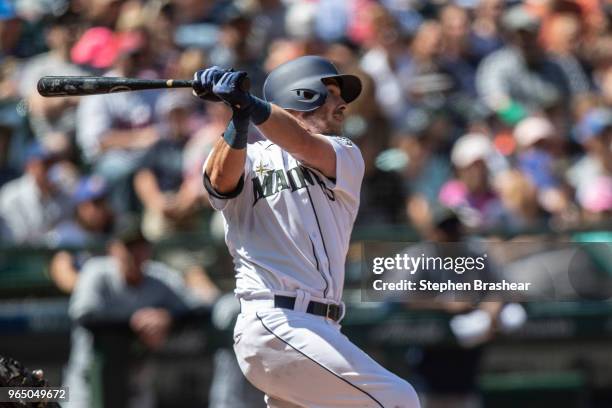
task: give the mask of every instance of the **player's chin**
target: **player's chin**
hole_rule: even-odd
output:
[[[327,126],[328,129],[330,134],[338,135],[342,133],[343,129],[344,121],[344,117],[339,117],[338,118],[336,114],[332,119],[328,121]]]

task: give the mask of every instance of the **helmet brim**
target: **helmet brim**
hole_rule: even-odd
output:
[[[347,74],[342,74],[338,75],[328,76],[321,78],[321,80],[328,79],[335,79],[338,83],[341,91],[341,95],[343,99],[347,104],[352,102],[358,98],[362,90],[362,85],[361,81],[358,76]]]

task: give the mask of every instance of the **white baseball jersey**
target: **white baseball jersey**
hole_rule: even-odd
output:
[[[225,241],[234,260],[237,280],[236,293],[242,299],[270,298],[274,294],[295,295],[297,289],[309,293],[312,298],[339,303],[342,295],[346,257],[352,229],[359,207],[361,184],[364,172],[364,163],[360,150],[349,139],[342,137],[328,137],[336,153],[336,180],[330,180],[318,171],[304,166],[288,153],[272,142],[265,140],[248,145],[243,184],[239,194],[231,199],[217,194],[208,186],[210,200],[213,207],[222,211],[225,224]]]

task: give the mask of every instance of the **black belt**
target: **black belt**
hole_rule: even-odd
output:
[[[340,305],[332,304],[326,304],[318,302],[310,301],[307,308],[306,312],[312,314],[325,317],[337,321],[342,317],[342,308]],[[296,298],[287,296],[274,295],[274,306],[278,308],[294,309]]]

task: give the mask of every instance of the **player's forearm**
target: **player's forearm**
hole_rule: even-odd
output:
[[[120,315],[106,312],[106,311],[100,308],[93,308],[89,310],[80,312],[71,316],[74,323],[75,323],[92,331],[105,330],[129,330],[129,315]]]
[[[187,180],[184,180],[176,195],[176,200],[180,211],[187,212],[192,210],[198,207],[198,201],[201,196],[201,192],[199,188],[194,189],[191,182]]]
[[[66,100],[68,98],[46,98],[35,92],[34,92],[28,97],[29,107],[33,113],[48,119],[54,119],[61,115],[69,105]]]
[[[114,130],[109,132],[104,135],[100,142],[100,147],[102,151],[104,151],[116,148],[130,148],[132,144],[132,137],[138,137],[136,133],[131,131],[121,130]]]
[[[270,117],[264,122],[258,125],[258,129],[262,132],[265,137],[293,155],[298,155],[306,153],[309,149],[309,145],[313,137],[307,129],[295,118],[289,113],[275,105],[272,105]]]
[[[205,170],[206,174],[209,178],[212,186],[218,193],[225,194],[234,191],[243,173],[246,159],[246,148],[242,149],[233,149],[226,143],[224,139],[219,139],[216,143],[207,162]]]
[[[134,179],[134,187],[138,197],[144,206],[148,208],[153,208],[159,210],[163,209],[165,202],[164,196],[160,190],[156,179],[152,172],[147,169],[138,172]]]
[[[314,134],[307,129],[294,117],[289,113],[276,105],[272,105],[270,117],[258,127],[265,137],[288,152],[294,157],[302,162],[319,170],[328,177],[335,177],[335,153],[330,143],[326,140],[324,136]]]
[[[51,261],[49,270],[50,274],[58,288],[65,293],[72,293],[77,281],[78,271],[74,264],[73,256],[68,251],[61,251],[54,255]]]
[[[129,149],[138,148],[150,144],[156,137],[155,129],[151,127],[140,129],[121,130],[115,129],[108,132],[103,136],[100,142],[100,147],[102,151],[113,149]]]

